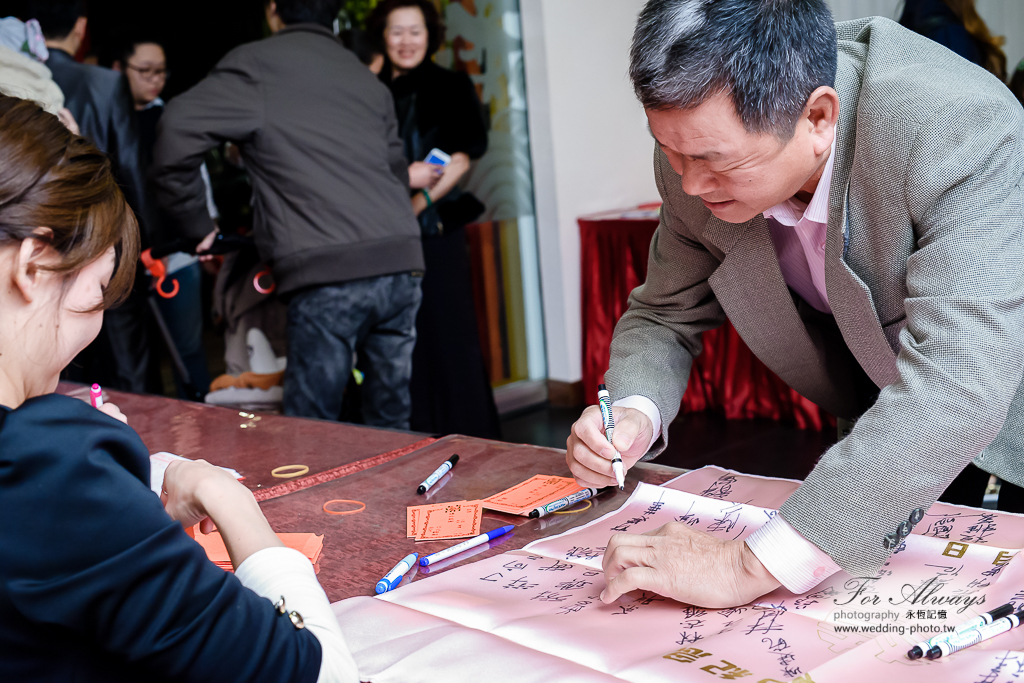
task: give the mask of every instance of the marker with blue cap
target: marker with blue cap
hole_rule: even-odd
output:
[[[440,561],[481,544],[488,542],[513,530],[515,525],[507,525],[479,535],[461,543],[420,559],[419,562],[421,566],[427,566]]]
[[[419,555],[418,553],[412,553],[404,558],[376,584],[376,593],[381,594],[394,589],[400,584],[405,574],[414,566]]]

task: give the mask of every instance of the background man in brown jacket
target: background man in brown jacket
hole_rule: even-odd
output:
[[[206,79],[168,104],[158,130],[153,174],[161,204],[180,221],[181,230],[197,237],[212,237],[213,225],[208,215],[198,170],[206,151],[227,139],[238,144],[253,184],[255,240],[261,256],[272,268],[279,292],[288,305],[288,359],[284,389],[285,414],[337,420],[356,350],[367,379],[363,385],[364,419],[368,425],[407,429],[410,408],[408,387],[423,264],[419,228],[409,202],[409,168],[403,156],[391,94],[331,32],[340,0],[280,0],[267,6],[269,23],[277,32],[267,39],[241,46],[225,56]]]

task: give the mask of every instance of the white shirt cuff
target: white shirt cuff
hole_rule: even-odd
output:
[[[634,395],[618,400],[613,403],[613,407],[621,407],[634,408],[645,414],[651,422],[653,427],[653,435],[645,451],[645,455],[661,435],[662,424],[660,411],[655,403],[650,399],[644,396],[638,395]]]
[[[746,539],[746,544],[768,571],[789,591],[796,594],[806,593],[830,576],[841,569],[829,556],[804,537],[777,513],[770,521]]]
[[[356,683],[360,681],[357,667],[348,649],[336,617],[307,557],[299,551],[283,547],[268,547],[251,554],[236,570],[235,575],[245,587],[274,603],[284,596],[287,611],[296,611],[302,616],[305,626],[320,642],[322,654],[318,683]]]

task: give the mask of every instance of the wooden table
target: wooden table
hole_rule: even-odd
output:
[[[291,464],[309,465],[308,487],[260,502],[262,509],[276,532],[312,532],[326,536],[317,574],[331,602],[358,595],[373,595],[375,583],[409,552],[433,553],[459,541],[416,542],[406,537],[406,509],[408,505],[482,499],[538,474],[570,475],[563,450],[497,442],[456,435],[437,440],[416,433],[375,429],[350,424],[267,415],[255,422],[235,410],[155,396],[142,396],[109,390],[110,401],[118,405],[151,452],[165,451],[237,469],[258,498],[265,488],[282,482],[269,474],[274,467]],[[482,532],[507,524],[517,525],[512,534],[431,567],[430,574],[520,547],[534,540],[584,524],[620,506],[639,481],[660,484],[679,475],[684,470],[640,462],[627,473],[627,491],[599,496],[585,512],[532,519],[489,511],[483,513]],[[418,485],[454,452],[461,458],[453,472],[423,496],[415,494]],[[364,501],[366,510],[346,517],[324,513],[323,503],[334,498]],[[79,396],[86,387],[62,382],[60,392]],[[317,473],[338,477],[324,483],[316,483]],[[428,573],[425,568],[410,579],[418,580]]]
[[[406,537],[406,506],[484,498],[539,474],[569,475],[563,450],[505,443],[453,435],[377,467],[260,504],[273,528],[279,532],[312,532],[325,535],[319,578],[331,602],[359,595],[373,595],[376,582],[407,554],[418,551],[423,556],[451,546],[459,541],[415,541]],[[495,540],[489,548],[485,545],[432,567],[430,574],[521,547],[536,539],[556,534],[590,521],[620,506],[639,480],[658,485],[679,475],[683,470],[642,462],[629,471],[626,491],[597,497],[586,512],[533,519],[485,510],[481,526],[481,532],[512,523],[517,526],[510,536]],[[461,458],[443,488],[432,487],[429,498],[415,494],[418,485],[441,463],[456,452]],[[324,502],[335,499],[357,500],[366,503],[365,512],[346,516],[327,515],[322,509]],[[421,579],[426,573],[425,568],[404,581]]]
[[[272,469],[283,465],[300,464],[310,468],[306,476],[312,476],[338,466],[357,463],[372,457],[397,451],[423,441],[427,435],[417,433],[373,428],[318,420],[290,418],[278,415],[256,414],[257,420],[242,416],[240,410],[150,395],[139,395],[116,391],[104,390],[110,401],[119,407],[152,453],[164,451],[192,459],[202,458],[216,465],[235,469],[245,477],[243,483],[254,492],[289,480],[271,476]],[[60,393],[77,396],[89,393],[86,386],[62,382],[58,389]]]

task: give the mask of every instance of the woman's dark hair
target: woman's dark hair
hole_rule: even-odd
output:
[[[367,31],[373,40],[377,42],[378,48],[386,55],[384,34],[389,16],[393,10],[408,7],[416,7],[422,11],[428,32],[427,59],[431,57],[439,50],[445,39],[445,27],[435,6],[430,0],[382,0],[374,9],[367,20]]]
[[[967,32],[980,53],[980,65],[1005,83],[1007,76],[1007,59],[1002,47],[1005,42],[1004,36],[994,36],[978,13],[975,4],[975,0],[942,0],[942,3]],[[927,37],[935,39],[933,32],[942,26],[942,14],[934,12],[935,5],[921,0],[905,0],[899,23],[904,26]]]
[[[134,55],[139,45],[146,44],[155,44],[165,50],[163,40],[159,37],[150,33],[133,29],[127,29],[117,33],[109,43],[109,48],[100,51],[100,65],[111,67],[115,61],[120,62],[121,69],[125,70],[128,62]]]
[[[137,223],[112,173],[109,159],[87,140],[70,132],[58,119],[32,102],[0,94],[0,245],[18,243],[30,237],[46,241],[60,255],[60,262],[52,270],[70,278],[113,246],[117,255],[117,265],[104,294],[103,309],[121,302],[132,288],[139,249],[139,233]],[[53,235],[46,239],[34,232],[40,227],[50,228]]]

